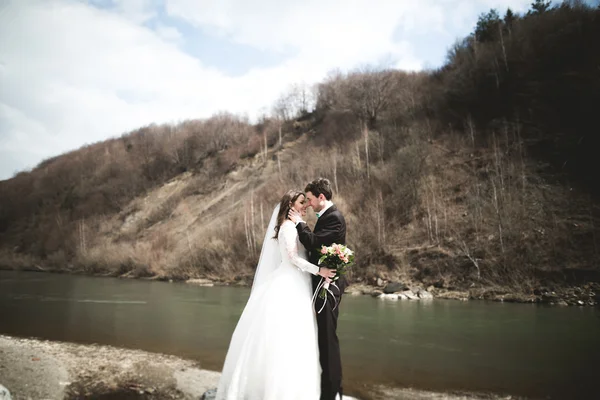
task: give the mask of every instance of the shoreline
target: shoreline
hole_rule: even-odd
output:
[[[24,338],[0,335],[1,383],[11,392],[12,400],[41,399],[74,400],[93,397],[104,400],[125,398],[130,399],[199,399],[205,392],[218,384],[220,373],[201,369],[199,363],[168,355],[95,344],[89,345]]]
[[[0,384],[6,387],[14,400],[38,399],[57,400],[71,400],[91,398],[106,400],[131,399],[146,400],[173,399],[180,400],[211,400],[220,376],[219,372],[204,370],[199,362],[168,355],[95,344],[90,345],[0,335]],[[361,393],[360,400],[449,400],[518,399],[514,396],[497,396],[492,394],[454,393],[445,393],[407,388],[393,388],[377,386],[368,389],[369,393]],[[355,398],[344,396],[345,400],[359,400]]]
[[[539,304],[557,306],[575,306],[579,307],[600,306],[600,282],[590,282],[580,285],[558,285],[536,288],[530,293],[524,293],[506,288],[495,286],[484,286],[468,289],[435,287],[431,285],[424,289],[424,284],[419,282],[412,282],[408,284],[397,282],[386,282],[379,286],[357,283],[349,285],[344,294],[349,295],[365,295],[379,298],[386,301],[421,300],[438,299],[468,301],[476,300],[530,304]],[[52,269],[46,269],[38,266],[30,268],[7,268],[0,265],[0,270],[9,271],[36,272],[85,276],[94,277],[107,277],[123,279],[133,279],[164,282],[169,283],[183,283],[207,287],[220,286],[243,287],[249,288],[251,284],[242,279],[235,281],[222,281],[203,278],[180,279],[161,276],[141,276],[89,273],[82,271],[68,271]],[[391,285],[396,286],[397,290],[388,290]]]

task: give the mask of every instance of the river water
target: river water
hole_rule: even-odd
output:
[[[341,308],[338,331],[342,350],[345,388],[349,394],[377,385],[444,391],[462,391],[505,394],[544,399],[596,398],[600,364],[600,310],[596,308],[555,307],[525,304],[507,304],[477,301],[465,302],[446,300],[389,302],[364,296],[345,296]],[[234,328],[250,293],[249,289],[229,287],[199,287],[188,284],[26,272],[0,271],[0,334],[83,343],[97,343],[171,354],[198,360],[203,368],[220,370]]]

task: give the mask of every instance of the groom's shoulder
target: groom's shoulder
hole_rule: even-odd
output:
[[[339,219],[344,220],[344,217],[342,212],[335,206],[331,208],[333,209],[332,210],[330,214],[331,216],[336,218]]]

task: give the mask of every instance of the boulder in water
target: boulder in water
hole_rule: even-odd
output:
[[[387,284],[383,290],[385,294],[390,294],[398,292],[401,292],[409,289],[405,284],[398,282],[391,282]]]
[[[410,300],[418,300],[419,298],[414,292],[410,290],[407,290],[401,293],[408,298]]]

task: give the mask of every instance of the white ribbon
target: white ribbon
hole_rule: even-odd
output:
[[[319,296],[321,289],[325,289],[326,293],[322,307],[317,311],[318,314],[322,312],[327,302],[327,297],[328,299],[327,292],[331,295],[335,303],[332,310],[335,310],[338,304],[338,303],[333,293],[329,288],[330,283],[324,280],[324,278],[322,277],[315,291],[311,300],[313,307],[315,306],[317,297]],[[331,285],[337,288],[339,293],[339,289],[335,283],[331,281]]]

